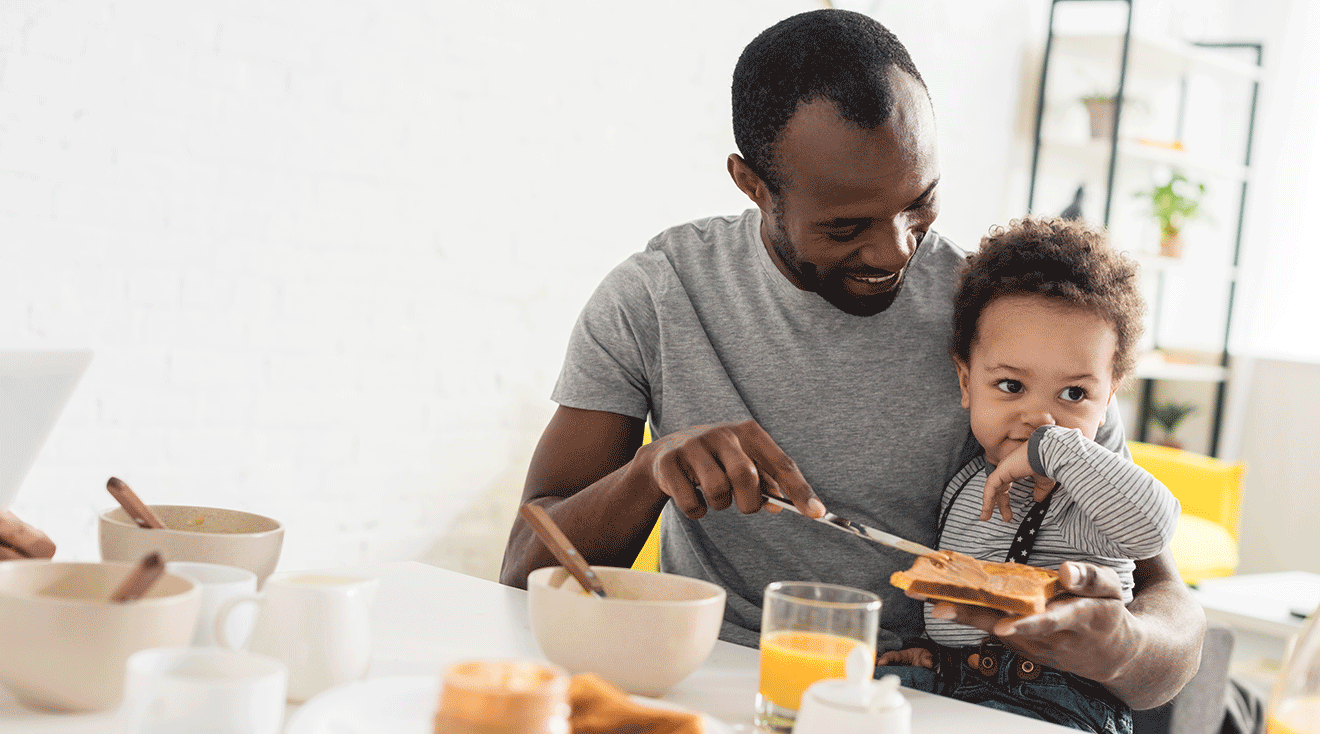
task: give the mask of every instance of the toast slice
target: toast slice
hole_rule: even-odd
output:
[[[639,703],[617,688],[593,674],[584,673],[572,676],[568,695],[571,712],[569,719],[570,730],[575,734],[612,734],[618,732],[646,732],[650,734],[701,734],[704,728],[699,714],[690,712],[662,710]]]
[[[891,584],[903,590],[922,595],[932,600],[974,605],[997,609],[1017,615],[1028,615],[1042,612],[1049,601],[1065,593],[1056,571],[1011,562],[1003,563],[981,561],[958,552],[942,550],[932,554],[917,557],[911,569],[891,574]]]

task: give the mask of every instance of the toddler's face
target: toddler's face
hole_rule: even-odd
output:
[[[963,406],[970,410],[973,433],[985,449],[989,463],[995,465],[1025,443],[1037,426],[1050,424],[1079,429],[1092,440],[1103,422],[1108,404],[1117,387],[1112,372],[1118,335],[1104,318],[1092,310],[1061,304],[1039,296],[1015,295],[992,300],[979,317],[968,364],[957,363]]]

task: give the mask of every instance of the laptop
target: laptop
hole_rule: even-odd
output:
[[[91,361],[91,350],[30,350],[0,349],[0,509],[8,508]]]

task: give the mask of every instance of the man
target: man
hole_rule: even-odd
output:
[[[757,207],[737,217],[712,218],[670,229],[610,274],[583,310],[553,397],[560,404],[531,461],[523,500],[542,504],[592,564],[629,565],[663,510],[662,569],[712,580],[730,590],[722,638],[755,646],[764,584],[777,579],[820,580],[868,589],[883,596],[882,650],[921,632],[921,604],[888,585],[889,573],[910,566],[911,557],[797,517],[760,512],[763,491],[784,496],[813,517],[833,512],[929,545],[933,542],[940,490],[973,445],[948,351],[953,289],[963,253],[930,229],[938,212],[939,172],[932,107],[920,76],[899,40],[876,22],[855,12],[828,10],[794,15],[749,43],[733,72],[733,117],[739,154],[728,157],[728,173]],[[1195,672],[1205,622],[1166,555],[1137,563],[1137,597],[1124,608],[1115,573],[1089,564],[1064,564],[1060,576],[1077,597],[1041,614],[1012,623],[985,609],[939,604],[935,614],[986,629],[1037,662],[1100,681],[1135,709],[1152,707],[1170,699]],[[502,571],[503,582],[523,587],[531,569],[556,563],[520,520],[513,528]],[[1096,439],[1121,451],[1121,427]],[[656,440],[642,447],[643,421],[650,416]]]

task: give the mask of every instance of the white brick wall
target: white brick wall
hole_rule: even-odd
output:
[[[421,557],[480,575],[494,575],[530,452],[553,407],[548,399],[572,320],[603,274],[666,225],[748,206],[724,173],[724,157],[734,149],[728,118],[728,80],[741,46],[780,17],[819,6],[807,0],[676,0],[649,4],[600,0],[315,2],[0,0],[0,346],[91,346],[98,356],[20,493],[15,510],[48,530],[66,558],[96,558],[94,512],[111,504],[103,483],[118,474],[150,501],[224,505],[269,514],[289,524],[282,567]],[[974,181],[1006,179],[1021,75],[965,63],[969,43],[1011,66],[1036,36],[1042,10],[1005,0],[959,5],[959,24],[935,24],[905,3],[839,3],[874,7],[911,46],[949,132],[941,132],[949,183],[943,229],[967,241],[1001,218],[1009,205]]]

